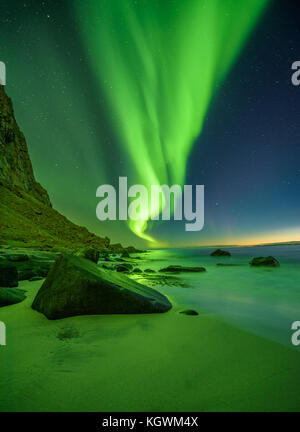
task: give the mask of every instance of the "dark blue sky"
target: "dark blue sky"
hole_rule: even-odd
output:
[[[198,139],[190,158],[186,184],[204,184],[206,189],[205,204],[205,228],[199,235],[186,233],[181,236],[182,242],[197,244],[199,239],[205,242],[245,243],[252,242],[300,240],[300,87],[293,86],[291,82],[291,64],[300,58],[300,10],[298,2],[273,2],[245,47],[232,70],[213,101],[201,135]],[[168,233],[175,236],[175,223]],[[180,231],[176,226],[177,237]]]

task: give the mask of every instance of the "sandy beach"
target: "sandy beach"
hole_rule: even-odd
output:
[[[171,311],[163,314],[133,315],[82,316],[53,321],[49,321],[41,314],[31,309],[31,303],[43,281],[30,282],[24,281],[19,286],[27,291],[27,299],[21,303],[1,308],[0,318],[7,325],[7,345],[0,348],[1,367],[0,372],[0,411],[7,411],[229,411],[233,410],[262,411],[298,411],[300,404],[300,355],[299,351],[248,333],[226,323],[212,314],[199,311],[199,316],[189,316],[178,313],[182,306],[176,303],[176,298],[170,298],[174,306]]]

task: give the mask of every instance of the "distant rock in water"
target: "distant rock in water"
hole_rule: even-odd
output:
[[[26,297],[23,290],[16,288],[8,288],[10,289],[4,288],[0,288],[0,307],[12,305],[20,302],[24,300]]]
[[[186,267],[178,265],[172,265],[165,268],[160,269],[159,272],[175,273],[182,272],[204,272],[207,270],[203,267]]]
[[[180,311],[181,314],[189,315],[192,316],[196,316],[200,314],[196,311],[191,309],[187,309],[187,310]]]
[[[78,256],[89,260],[97,264],[99,259],[100,254],[99,250],[92,248],[83,248],[76,253],[76,256]]]
[[[58,319],[77,315],[98,314],[129,314],[160,313],[168,311],[172,306],[168,299],[157,291],[138,283],[122,274],[101,269],[91,261],[72,255],[63,255],[58,258],[35,298],[31,308],[43,313],[48,319]]]
[[[225,267],[232,267],[239,266],[239,264],[229,263],[218,263],[215,265]]]
[[[250,263],[251,266],[262,266],[275,267],[279,267],[280,265],[280,264],[274,257],[270,256],[266,257],[259,257],[253,258],[251,262]]]
[[[210,254],[210,256],[217,257],[227,256],[231,256],[231,253],[227,251],[219,249],[216,250]]]
[[[0,265],[0,287],[17,287],[18,285],[18,272],[17,267],[13,265],[6,262],[1,262]]]

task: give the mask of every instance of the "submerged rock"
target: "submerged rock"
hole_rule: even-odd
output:
[[[200,314],[196,311],[191,309],[187,309],[187,310],[180,311],[181,314],[189,315],[192,316],[196,316]]]
[[[17,287],[18,285],[18,274],[17,267],[13,265],[6,262],[0,262],[0,287]]]
[[[24,293],[24,290],[21,290],[17,288],[9,288],[11,289],[4,288],[0,288],[0,307],[11,305],[23,301],[26,297]]]
[[[49,319],[56,319],[79,315],[94,314],[126,314],[149,313],[159,313],[168,311],[172,306],[168,299],[163,295],[156,291],[148,287],[144,286],[125,276],[120,274],[102,269],[92,262],[82,258],[70,255],[65,255],[58,258],[55,264],[49,273],[33,302],[32,308],[42,313]]]
[[[160,269],[159,272],[181,272],[204,272],[207,270],[203,267],[186,267],[178,265],[172,265],[165,268]]]
[[[219,257],[226,256],[231,256],[231,253],[227,251],[219,249],[216,250],[209,255],[211,256],[215,256]]]
[[[254,257],[250,263],[251,266],[264,266],[275,267],[279,267],[280,265],[280,264],[274,257],[270,256],[266,257]]]

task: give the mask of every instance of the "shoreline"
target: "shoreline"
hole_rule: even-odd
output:
[[[211,411],[258,411],[298,411],[300,404],[299,352],[293,348],[289,348],[239,329],[223,321],[214,314],[200,311],[197,317],[183,315],[178,313],[180,307],[172,297],[173,309],[163,314],[139,315],[88,315],[49,321],[41,314],[31,309],[31,302],[43,281],[29,282],[20,282],[20,288],[27,290],[27,298],[21,303],[1,308],[0,314],[7,327],[7,346],[1,347],[0,396],[0,411]]]

